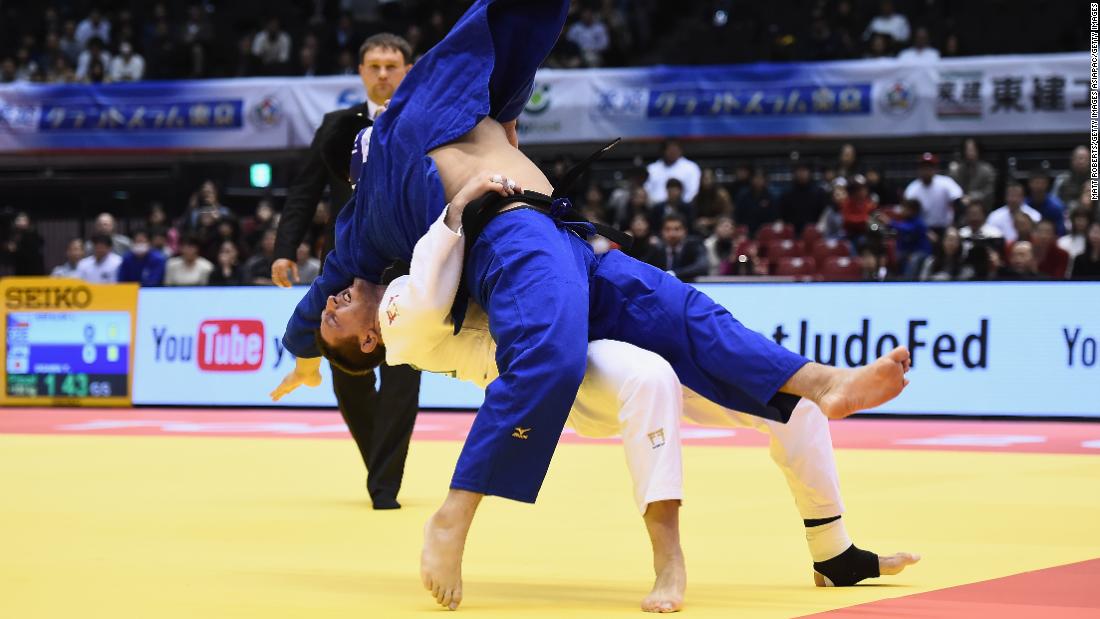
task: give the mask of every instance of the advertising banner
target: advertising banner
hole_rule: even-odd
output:
[[[877,411],[882,413],[1100,417],[1100,283],[1004,283],[923,284],[702,284],[698,286],[749,327],[816,361],[847,367],[865,364],[897,345],[907,345],[913,354],[912,383],[902,396]],[[283,350],[279,339],[302,289],[247,288],[223,289],[141,289],[136,342],[134,400],[136,404],[267,405],[269,393],[293,365],[293,358]],[[420,405],[429,408],[475,408],[483,397],[479,389],[445,376],[424,374]],[[335,406],[327,366],[322,366],[326,383],[317,389],[300,389],[281,403],[290,406]]]
[[[673,136],[688,138],[851,137],[982,134],[1083,133],[1088,129],[1090,56],[1086,53],[954,58],[925,64],[886,59],[807,63],[765,63],[719,66],[661,66],[640,68],[539,71],[531,98],[520,120],[521,140],[531,144],[596,141],[617,137],[640,139]],[[0,86],[0,152],[94,150],[255,150],[307,147],[325,112],[361,102],[365,94],[357,75],[307,78],[254,78],[83,85],[8,84]]]

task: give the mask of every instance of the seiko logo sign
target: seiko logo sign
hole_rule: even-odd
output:
[[[82,309],[88,307],[92,300],[92,292],[87,286],[31,286],[6,289],[5,294],[5,303],[8,310],[27,309]]]

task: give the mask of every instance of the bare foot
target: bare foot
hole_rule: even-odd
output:
[[[641,603],[641,609],[646,612],[665,613],[677,612],[682,609],[686,585],[686,569],[682,553],[678,553],[672,556],[661,559],[655,559],[656,580],[652,590]]]
[[[437,511],[426,524],[424,530],[424,542],[421,559],[421,578],[424,586],[440,605],[455,611],[462,600],[462,585],[461,568],[465,539],[467,530],[463,527],[450,525]]]
[[[910,366],[910,355],[906,347],[899,346],[869,365],[853,369],[838,370],[836,378],[828,384],[819,397],[814,399],[829,419],[842,419],[859,411],[877,407],[897,397],[909,382],[904,376]]]
[[[907,566],[912,565],[920,561],[921,557],[917,554],[907,553],[895,553],[893,556],[878,556],[880,576],[895,575],[903,571]]]

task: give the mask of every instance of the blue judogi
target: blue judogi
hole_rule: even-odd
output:
[[[619,339],[657,352],[668,359],[685,385],[727,407],[786,422],[782,407],[774,407],[777,389],[807,360],[748,330],[708,298],[669,275],[615,251],[601,258],[570,226],[539,212],[524,209],[505,213],[490,221],[469,251],[464,277],[471,296],[487,310],[501,377],[490,384],[456,467],[451,487],[529,502],[535,501],[586,368],[588,340],[596,338]],[[296,356],[318,356],[313,339],[326,298],[358,277],[377,282],[383,269],[396,260],[410,260],[413,247],[444,208],[445,198],[437,167],[426,153],[467,133],[487,115],[504,123],[517,117],[530,94],[535,70],[552,48],[563,25],[569,0],[478,0],[445,38],[414,66],[398,90],[387,112],[375,123],[353,203],[343,210],[336,224],[336,242],[323,273],[297,307],[284,336],[285,347]]]

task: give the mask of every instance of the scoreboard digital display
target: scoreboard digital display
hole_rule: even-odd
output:
[[[4,302],[3,329],[0,333],[4,355],[2,389],[0,400],[3,404],[50,405],[128,405],[131,400],[131,369],[137,286],[132,284],[92,285],[80,281],[39,278],[6,278],[1,284]]]

